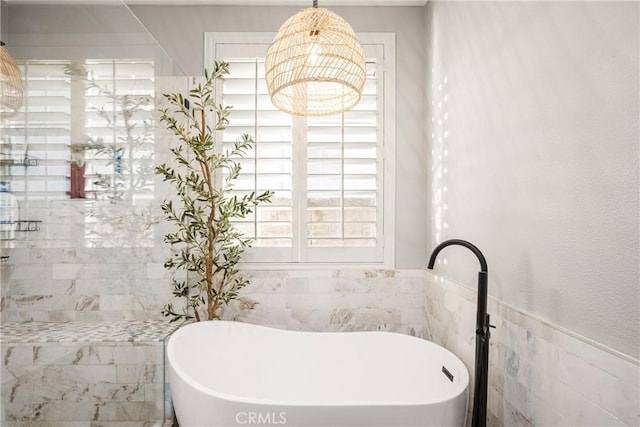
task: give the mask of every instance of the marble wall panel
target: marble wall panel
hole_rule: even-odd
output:
[[[496,300],[490,300],[488,306],[491,322],[497,328],[491,330],[488,401],[488,422],[492,426],[640,426],[640,361],[611,349]],[[469,369],[473,385],[474,368],[476,291],[427,272],[425,299],[425,336],[451,350],[463,360]]]
[[[72,426],[79,425],[95,427],[100,425],[124,427],[128,425],[160,426],[172,416],[166,397],[164,342],[175,326],[164,322],[132,322],[45,324],[3,323],[0,343],[2,366],[1,378],[2,392],[2,410],[0,425],[16,427]]]
[[[294,330],[315,331],[387,330],[428,338],[455,352],[467,365],[473,380],[476,294],[473,290],[422,270],[317,269],[244,271],[251,282],[239,298],[224,310],[223,318]],[[496,329],[492,330],[489,388],[489,424],[493,426],[590,426],[640,426],[640,362],[495,300],[489,300],[489,311]],[[2,396],[9,399],[3,407],[2,419],[19,426],[42,421],[30,419],[28,414],[51,417],[47,425],[116,425],[139,422],[144,418],[171,411],[166,384],[161,383],[164,351],[152,346],[136,346],[94,342],[52,343],[14,341],[12,345],[2,345]],[[13,251],[15,265],[27,270],[32,262],[43,264],[31,272],[23,271],[2,283],[2,321],[90,322],[159,319],[162,307],[170,298],[168,274],[162,266],[163,252],[160,248],[114,249],[97,247],[91,250],[24,248]],[[89,417],[89,422],[78,419],[56,420],[66,412]],[[50,379],[46,394],[35,387],[45,377]]]
[[[162,263],[167,250],[161,244],[159,248],[13,248],[8,263],[3,263],[1,296],[0,313],[2,321],[45,321],[49,322],[131,320],[160,320],[162,308],[171,295],[169,272],[164,269]]]
[[[276,271],[254,270],[244,271],[251,284],[242,290],[242,298],[225,308],[223,319],[244,321],[286,329],[310,331],[350,331],[377,330],[394,331],[419,336],[423,334],[422,319],[424,284],[424,272],[420,270],[370,270],[364,269],[312,270],[280,270]]]

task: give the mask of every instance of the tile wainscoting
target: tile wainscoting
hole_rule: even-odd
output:
[[[491,329],[488,404],[488,426],[561,426],[565,427],[600,426],[640,426],[640,361],[629,357],[523,312],[502,302],[490,299],[488,307],[492,323],[497,329]],[[425,303],[426,325],[425,337],[451,350],[465,362],[473,379],[473,369],[475,345],[475,319],[477,291],[425,271]]]
[[[152,393],[160,393],[162,342],[140,336],[132,341],[127,329],[149,317],[158,317],[170,285],[161,263],[149,264],[136,277],[144,283],[136,285],[134,277],[111,285],[107,277],[98,278],[102,266],[94,262],[83,267],[85,254],[59,252],[56,258],[47,257],[50,271],[57,277],[49,287],[36,277],[17,275],[4,289],[3,326],[21,320],[37,320],[21,324],[23,333],[3,334],[2,345],[3,420],[13,419],[13,426],[34,425],[23,414],[48,398],[39,415],[53,418],[45,425],[86,426],[128,426],[137,424],[131,417],[147,417],[145,422],[161,423],[159,403],[144,403]],[[298,270],[248,270],[244,272],[251,282],[242,292],[242,297],[225,310],[222,318],[293,330],[320,331],[386,330],[427,338],[451,350],[464,361],[473,377],[476,291],[444,279],[424,270],[302,269]],[[488,303],[492,322],[498,328],[492,329],[488,407],[490,426],[640,426],[640,362],[492,299]],[[77,338],[59,337],[49,332],[27,331],[41,319],[57,319],[72,320],[64,326]],[[88,325],[117,325],[113,318],[128,319],[129,327],[110,329],[108,342],[86,334],[82,328]],[[59,379],[61,385],[76,375],[78,384],[65,393],[54,386],[48,396],[38,388],[21,384],[39,384],[44,377]],[[128,300],[139,285],[154,302],[149,305],[132,305],[122,311],[115,299]],[[72,406],[87,416],[85,420],[68,420],[58,424],[52,420]],[[79,310],[72,304],[81,295],[91,295],[99,301],[91,310]],[[127,264],[128,251],[118,254],[104,250],[110,261],[110,268],[120,269],[118,263]],[[37,296],[46,294],[65,301],[54,311]],[[28,259],[43,253],[39,250],[25,250],[15,257],[26,265]],[[101,374],[103,389],[93,389],[92,385]],[[160,259],[160,255],[143,251],[143,258]],[[133,257],[129,263],[141,263],[141,259]],[[136,387],[145,383],[144,392]]]
[[[56,322],[90,322],[128,320],[148,320],[161,319],[161,310],[171,295],[169,273],[163,266],[167,251],[166,247],[112,248],[78,248],[13,248],[8,262],[3,265],[0,274],[2,281],[0,311],[2,321],[14,322],[27,321]]]
[[[291,270],[265,271],[249,270],[244,273],[251,283],[242,292],[243,297],[227,308],[222,317],[228,320],[236,320],[291,330],[314,331],[351,331],[380,330],[397,332],[422,337],[424,318],[423,296],[425,289],[424,272],[420,270],[383,270],[342,269],[338,270]]]
[[[86,255],[71,251],[45,254],[47,275],[52,271],[60,285],[47,286],[47,282],[25,273],[13,278],[3,295],[10,301],[4,308],[0,346],[2,350],[2,410],[0,424],[15,427],[106,427],[161,426],[170,416],[164,358],[165,338],[177,325],[161,320],[134,320],[160,316],[160,309],[167,299],[153,294],[153,288],[160,294],[170,289],[169,280],[163,277],[162,266],[152,265],[128,279],[116,271],[134,269],[140,258],[132,257],[127,261],[128,250],[118,254],[107,249],[98,251],[109,257],[103,265],[90,261],[88,265],[81,262]],[[424,275],[423,271],[363,270],[296,270],[292,271],[245,271],[252,283],[244,289],[241,300],[234,302],[224,313],[224,318],[295,330],[330,331],[385,330],[421,336],[423,329],[423,309]],[[102,303],[116,297],[123,301],[132,299],[132,289],[143,285],[156,303],[149,305],[133,305],[121,311],[117,305]],[[87,298],[98,302],[89,309],[80,310],[72,303],[79,298],[78,284],[89,291]],[[25,264],[28,258],[44,254],[41,249],[17,250],[17,260]],[[113,285],[99,272],[116,269]],[[47,304],[52,300],[61,302],[60,307]],[[142,257],[151,256],[142,250]],[[144,284],[135,284],[136,277]],[[66,319],[60,323],[51,319]]]

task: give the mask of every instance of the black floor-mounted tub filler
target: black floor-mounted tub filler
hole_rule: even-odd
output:
[[[476,331],[475,370],[474,398],[471,427],[486,427],[487,408],[488,366],[489,356],[490,326],[490,317],[487,311],[487,283],[488,269],[486,259],[479,249],[474,245],[467,241],[459,239],[450,239],[441,243],[433,250],[428,263],[428,268],[432,270],[434,266],[438,253],[447,246],[456,245],[465,247],[472,251],[477,257],[480,263],[480,270],[478,274],[478,285]]]

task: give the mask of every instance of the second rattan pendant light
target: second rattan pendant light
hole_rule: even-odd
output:
[[[4,42],[0,41],[0,118],[10,117],[16,114],[22,105],[24,92],[22,75],[15,61],[6,48]]]
[[[360,100],[366,77],[366,70],[364,52],[351,26],[338,15],[327,9],[317,7],[317,0],[314,0],[312,8],[305,9],[290,18],[284,23],[268,48],[265,63],[265,79],[272,102],[279,109],[294,115],[307,116],[322,116],[336,114],[353,108]]]

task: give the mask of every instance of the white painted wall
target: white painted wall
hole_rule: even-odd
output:
[[[350,23],[356,32],[396,32],[397,95],[396,154],[396,268],[423,268],[426,264],[428,243],[427,222],[427,201],[424,196],[424,187],[416,184],[427,182],[428,172],[424,164],[426,149],[424,142],[425,92],[424,65],[425,58],[424,27],[424,7],[332,7],[331,9]],[[149,6],[131,6],[132,10],[151,33],[188,75],[201,75],[203,67],[203,41],[205,32],[243,31],[274,32],[291,16],[302,7],[239,7],[190,6],[171,7]]]
[[[10,42],[8,39],[8,5],[5,0],[0,0],[0,40],[4,42],[7,46]]]
[[[488,260],[490,294],[521,309],[632,356],[640,357],[639,274],[639,2],[448,2],[434,1],[427,4],[428,56],[430,95],[428,143],[431,150],[432,248],[436,242],[453,237],[470,240],[483,251]],[[446,248],[440,258],[448,262],[436,269],[453,280],[476,287],[477,261],[462,248]]]

